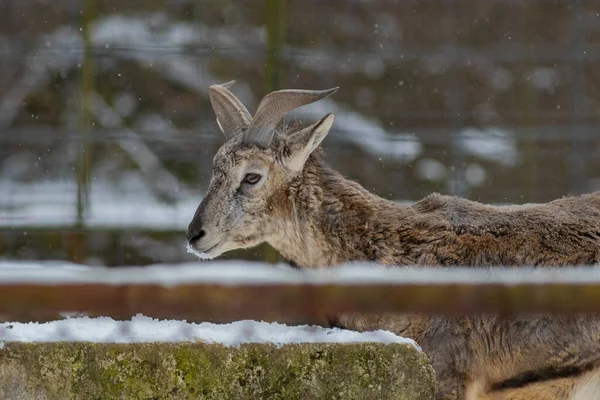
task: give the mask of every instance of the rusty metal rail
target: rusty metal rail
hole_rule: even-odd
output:
[[[301,271],[280,269],[258,264],[219,263],[120,269],[53,267],[19,269],[14,266],[6,267],[0,261],[0,319],[13,321],[55,319],[63,312],[78,312],[127,319],[138,313],[158,318],[216,321],[227,321],[237,319],[257,319],[287,321],[322,321],[326,316],[349,312],[402,312],[452,315],[490,313],[505,315],[533,313],[600,314],[600,268],[524,269],[494,269],[450,268],[446,269],[384,268],[371,265],[349,266],[322,271]]]

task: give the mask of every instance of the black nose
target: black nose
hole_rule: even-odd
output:
[[[193,244],[199,240],[204,236],[205,236],[205,232],[202,228],[197,230],[188,230],[187,234],[186,235],[188,239],[190,244]]]

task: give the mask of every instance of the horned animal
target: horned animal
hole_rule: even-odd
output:
[[[254,117],[229,89],[233,82],[209,87],[210,100],[220,129],[227,139],[215,155],[210,185],[188,228],[189,248],[201,258],[211,259],[233,249],[248,248],[267,241],[286,258],[302,268],[330,267],[351,261],[369,261],[390,266],[450,267],[455,266],[548,266],[591,265],[600,263],[600,192],[563,198],[544,204],[494,207],[459,198],[433,194],[411,205],[401,205],[374,195],[356,183],[346,179],[327,165],[320,145],[332,126],[335,117],[330,113],[312,125],[295,127],[282,124],[283,117],[290,111],[333,94],[337,88],[322,91],[302,90],[282,90],[273,92],[262,98]],[[396,314],[366,315],[351,314],[332,317],[331,325],[360,331],[386,329],[415,340],[427,354],[436,372],[437,399],[588,399],[591,393],[600,399],[600,319],[587,316],[478,316],[448,317]]]

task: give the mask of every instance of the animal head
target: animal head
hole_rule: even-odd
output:
[[[281,128],[280,123],[287,112],[333,94],[338,88],[320,91],[298,90],[283,90],[270,93],[262,99],[253,118],[242,103],[228,90],[233,81],[220,85],[214,85],[209,88],[210,100],[217,118],[217,124],[227,140],[214,156],[212,176],[209,187],[188,228],[187,234],[189,251],[204,259],[211,259],[231,250],[256,246],[277,234],[274,212],[274,204],[285,195],[286,189],[292,181],[303,169],[305,162],[329,132],[334,120],[333,114],[328,114],[311,126],[300,128]]]

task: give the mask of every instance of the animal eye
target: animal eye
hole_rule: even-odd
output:
[[[244,183],[247,183],[253,185],[259,182],[261,178],[261,175],[254,173],[250,173],[246,174],[243,180]]]

